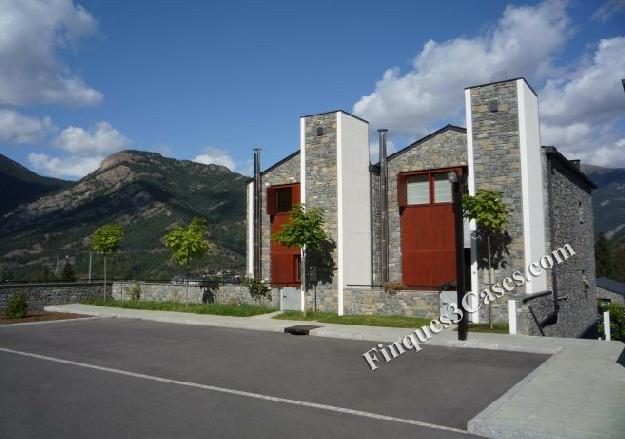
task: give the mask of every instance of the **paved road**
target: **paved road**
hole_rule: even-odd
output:
[[[131,320],[97,319],[41,325],[0,328],[0,419],[0,438],[69,437],[120,438],[195,437],[271,438],[380,437],[467,438],[468,434],[444,429],[465,430],[469,420],[546,359],[545,355],[484,350],[426,346],[421,352],[405,354],[374,373],[370,372],[360,355],[373,346],[370,342],[317,338],[213,327],[195,327]],[[375,415],[381,415],[395,419],[379,419]]]

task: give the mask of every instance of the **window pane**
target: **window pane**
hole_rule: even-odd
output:
[[[417,175],[413,176],[407,176],[407,205],[424,204],[429,204],[430,202],[429,186],[428,175]]]
[[[276,202],[277,212],[290,212],[292,205],[292,188],[288,187],[289,188],[276,189]]]
[[[434,197],[436,203],[448,202],[452,202],[452,183],[449,181],[447,173],[438,173],[434,175]]]

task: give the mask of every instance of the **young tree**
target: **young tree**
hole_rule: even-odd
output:
[[[492,254],[491,239],[495,236],[503,232],[508,220],[509,214],[508,209],[502,199],[502,194],[498,192],[486,190],[478,190],[474,196],[466,194],[462,198],[463,215],[470,220],[475,220],[478,230],[478,235],[486,238],[487,256],[489,287],[493,285],[492,272]],[[489,301],[488,312],[489,327],[493,329],[492,314],[492,303]]]
[[[104,258],[104,276],[103,299],[106,300],[107,265],[106,264],[107,256],[112,255],[117,252],[125,231],[124,227],[118,224],[113,223],[100,226],[94,233],[91,238],[91,247],[92,251],[103,254]]]
[[[281,230],[274,234],[273,240],[284,246],[294,248],[301,248],[303,252],[302,265],[302,279],[304,291],[307,291],[307,266],[306,259],[310,251],[319,251],[323,242],[328,240],[327,235],[324,229],[325,221],[325,211],[320,207],[306,208],[303,204],[294,205],[290,213],[290,221],[282,226]],[[315,300],[315,310],[316,308],[316,298]]]
[[[199,258],[206,254],[210,249],[210,243],[206,240],[207,228],[205,220],[198,218],[193,218],[191,222],[186,226],[177,226],[173,229],[167,232],[164,237],[166,247],[168,247],[172,253],[172,259],[181,266],[186,267],[186,301],[188,304],[188,293],[190,264],[192,260]]]
[[[76,277],[71,263],[67,260],[66,260],[61,273],[61,280],[65,282],[74,282],[76,281]]]

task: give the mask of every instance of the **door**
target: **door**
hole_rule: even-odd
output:
[[[434,172],[414,173],[398,176],[398,185],[405,185],[397,191],[404,199],[400,199],[402,263],[403,284],[409,287],[416,288],[438,289],[442,284],[455,282],[455,232],[451,185],[447,177],[447,170],[439,170]]]

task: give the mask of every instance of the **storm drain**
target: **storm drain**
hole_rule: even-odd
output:
[[[295,325],[288,327],[284,328],[284,333],[286,333],[294,335],[309,335],[311,330],[316,328],[320,328],[322,326],[314,325]]]

